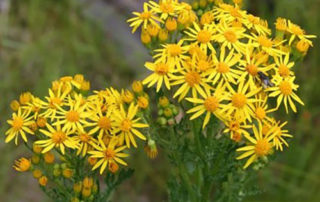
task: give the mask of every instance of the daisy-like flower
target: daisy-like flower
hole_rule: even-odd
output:
[[[50,124],[46,123],[47,129],[48,130],[40,129],[40,132],[44,134],[45,136],[49,137],[49,139],[39,140],[34,143],[37,144],[41,147],[45,147],[44,148],[41,153],[45,153],[55,148],[59,148],[63,155],[64,153],[65,155],[65,148],[69,148],[74,149],[78,148],[78,142],[72,137],[70,137],[71,133],[70,131],[67,131],[60,126],[62,125],[56,125],[54,129]]]
[[[25,172],[29,170],[31,166],[31,162],[30,160],[23,157],[21,158],[20,159],[15,161],[15,165],[13,167],[16,171],[23,172]]]
[[[244,118],[237,115],[235,116],[225,116],[227,117],[223,120],[226,127],[223,132],[226,133],[230,133],[230,138],[235,141],[238,142],[240,142],[242,138],[243,135],[248,136],[250,136],[248,129],[252,128],[252,126],[247,124]]]
[[[89,115],[87,111],[86,113],[86,108],[87,108],[86,104],[83,104],[82,96],[79,96],[77,100],[74,100],[69,96],[66,102],[67,107],[70,109],[66,110],[61,107],[58,107],[58,109],[56,117],[57,121],[52,125],[63,125],[63,130],[69,130],[73,132],[77,130],[77,129],[84,130],[83,128],[83,124],[87,124],[89,123],[85,120]]]
[[[169,17],[176,17],[178,12],[182,9],[182,5],[181,7],[177,0],[162,0],[158,3],[157,3],[153,1],[149,1],[148,3],[151,8],[151,10],[160,15],[160,19],[166,20]]]
[[[34,134],[34,132],[29,128],[34,122],[30,119],[32,119],[32,116],[29,116],[30,112],[31,111],[22,110],[20,107],[17,112],[18,113],[13,113],[12,118],[12,120],[8,120],[7,123],[12,127],[5,132],[6,136],[7,136],[5,140],[6,143],[10,142],[13,139],[15,139],[15,143],[17,146],[18,142],[18,140],[19,134],[25,142],[27,142],[27,138],[26,134]]]
[[[293,23],[289,20],[288,19],[288,24],[287,31],[292,34],[289,40],[289,45],[291,45],[293,41],[297,38],[299,38],[301,40],[305,40],[311,46],[313,45],[311,40],[308,39],[316,38],[316,36],[314,35],[307,35],[305,34],[305,30],[303,30],[300,26]]]
[[[149,88],[155,84],[157,85],[157,92],[159,91],[163,83],[165,84],[166,88],[170,90],[171,86],[170,87],[170,82],[169,80],[172,74],[173,72],[174,74],[174,68],[173,68],[171,63],[166,63],[159,61],[154,62],[156,63],[147,62],[145,63],[145,67],[154,72],[142,81],[145,86],[147,83]]]
[[[268,25],[266,21],[264,22],[263,20],[256,16],[249,14],[246,17],[244,25],[249,29],[253,29],[255,31],[260,35],[269,35],[271,34],[271,30],[269,29],[267,25]]]
[[[166,63],[170,63],[179,70],[181,67],[181,65],[188,57],[185,55],[189,49],[189,46],[187,46],[183,45],[183,40],[181,40],[177,43],[167,44],[164,45],[163,44],[161,49],[156,49],[155,52],[154,58],[159,61]]]
[[[212,59],[212,55],[211,53],[208,57],[206,54],[201,54],[195,54],[193,55],[191,63],[192,65],[193,66],[201,72],[205,73],[209,73],[210,70],[214,67],[214,63]]]
[[[34,120],[35,118],[36,120],[39,115],[42,108],[43,109],[44,104],[45,104],[40,98],[33,96],[32,95],[31,101],[24,106],[22,106],[22,110],[23,109],[27,111],[31,111],[29,112],[33,114],[33,116]]]
[[[243,28],[237,27],[233,27],[229,26],[226,22],[222,20],[217,27],[217,33],[214,37],[215,40],[220,43],[222,48],[227,47],[229,50],[233,48],[239,53],[245,53],[245,44],[240,41],[242,39],[250,39],[251,37],[244,32],[247,31]]]
[[[70,89],[68,89],[62,90],[62,85],[59,85],[59,87],[57,91],[55,92],[51,89],[49,89],[49,96],[48,96],[44,98],[48,101],[44,103],[44,107],[45,111],[40,115],[52,120],[55,118],[58,107],[61,107],[65,105],[65,101],[67,96],[70,92]]]
[[[117,164],[117,163],[121,164],[125,166],[127,165],[127,163],[121,159],[129,156],[128,154],[121,152],[128,147],[124,146],[123,146],[116,148],[116,146],[118,143],[117,137],[113,137],[110,141],[108,145],[105,145],[105,143],[101,141],[99,145],[93,145],[95,150],[87,152],[92,155],[89,157],[93,158],[98,159],[98,160],[93,167],[92,170],[94,170],[100,167],[100,174],[102,174],[107,166],[113,163]]]
[[[242,55],[238,54],[234,54],[234,50],[233,49],[228,53],[230,54],[226,55],[226,49],[224,46],[221,50],[220,55],[218,60],[217,55],[214,54],[212,55],[215,66],[214,68],[208,71],[208,81],[212,82],[212,84],[225,84],[229,86],[231,85],[229,84],[237,84],[236,80],[240,79],[239,78],[242,73],[243,72],[234,68],[233,68],[239,61]]]
[[[277,95],[277,107],[278,109],[281,104],[283,101],[287,114],[288,112],[288,102],[293,112],[297,112],[296,106],[295,105],[293,101],[295,101],[301,104],[302,105],[304,105],[303,101],[296,95],[294,91],[298,90],[299,85],[295,84],[294,83],[295,77],[291,77],[284,79],[280,77],[274,77],[274,79],[275,87],[271,87],[265,90],[272,92],[267,96],[272,97],[276,97]]]
[[[252,121],[251,116],[252,118],[254,106],[253,104],[258,101],[254,96],[261,91],[261,88],[251,89],[249,89],[249,83],[244,81],[240,81],[239,84],[238,89],[235,91],[233,88],[229,88],[230,94],[226,100],[230,100],[230,103],[221,111],[225,111],[228,115],[234,114],[238,116],[242,117],[250,122]]]
[[[257,47],[269,54],[269,55],[274,57],[278,57],[285,54],[284,52],[280,50],[279,46],[283,43],[283,41],[276,43],[271,39],[264,35],[258,35],[252,34],[253,36],[253,43],[252,41],[253,46]]]
[[[126,21],[130,23],[130,25],[129,26],[133,28],[132,31],[133,34],[142,24],[143,29],[146,29],[148,24],[151,24],[157,27],[159,27],[158,23],[161,22],[162,22],[162,20],[156,16],[154,11],[153,10],[149,10],[148,5],[147,3],[144,3],[143,8],[143,12],[139,13],[140,12],[133,12],[133,15],[137,16],[132,18],[131,18]]]
[[[250,165],[256,160],[261,157],[264,157],[270,154],[272,150],[273,145],[271,141],[272,141],[274,135],[271,135],[270,133],[266,136],[263,135],[261,126],[260,124],[258,130],[254,124],[253,129],[254,137],[249,136],[245,136],[245,138],[249,141],[247,145],[237,149],[236,151],[239,152],[245,152],[236,158],[239,160],[249,157],[249,158],[246,162],[243,168],[245,169],[246,168]]]
[[[283,145],[287,146],[285,147],[290,147],[285,139],[286,138],[292,138],[293,136],[288,133],[290,131],[283,129],[282,128],[288,123],[286,122],[285,122],[281,124],[280,125],[280,121],[276,122],[274,119],[271,124],[272,129],[272,133],[274,134],[273,140],[273,144],[277,150],[283,151]]]
[[[118,111],[114,111],[115,128],[113,132],[115,133],[119,133],[118,138],[119,136],[119,142],[121,145],[125,142],[128,148],[130,148],[131,144],[135,147],[137,147],[137,144],[134,135],[143,140],[146,140],[146,137],[138,130],[135,128],[144,128],[149,127],[147,124],[139,123],[140,118],[135,118],[138,110],[138,106],[133,103],[129,106],[127,113],[124,109],[123,105],[120,105],[120,110]]]
[[[265,54],[261,56],[256,54],[255,52],[255,48],[252,46],[248,45],[246,50],[245,59],[240,61],[240,65],[237,67],[244,72],[241,75],[240,80],[247,80],[250,86],[250,88],[255,88],[256,84],[256,82],[260,80],[259,74],[258,73],[260,72],[264,74],[264,75],[268,75],[268,73],[274,66],[273,64],[269,65],[264,65],[265,61],[270,57],[266,54]]]
[[[175,80],[172,83],[173,87],[175,85],[181,85],[179,89],[175,92],[174,97],[173,95],[174,98],[179,96],[179,101],[180,101],[187,95],[191,88],[192,92],[192,97],[197,98],[198,93],[204,97],[206,97],[206,95],[204,89],[209,92],[212,87],[206,83],[207,79],[205,78],[205,74],[200,72],[194,67],[189,64],[185,63],[185,69],[180,71],[179,72],[180,75],[173,75],[171,80]]]
[[[227,22],[232,22],[232,21],[245,18],[246,14],[246,11],[240,9],[238,5],[234,6],[228,4],[222,3],[220,3],[217,7],[213,9],[214,14],[216,17],[216,19],[223,20],[224,20]]]
[[[268,108],[268,103],[267,105],[268,97],[267,95],[263,95],[263,93],[259,93],[261,94],[257,94],[256,97],[258,101],[254,103],[254,107],[253,109],[254,115],[253,117],[259,122],[263,123],[267,122],[271,122],[272,120],[273,119],[269,117],[268,114],[275,111],[276,109],[277,108],[269,109]]]
[[[190,121],[200,116],[205,113],[206,113],[203,123],[203,129],[207,125],[210,119],[211,115],[215,115],[217,117],[221,120],[223,115],[219,112],[222,107],[224,107],[224,104],[222,104],[223,100],[225,100],[224,89],[222,89],[219,85],[213,94],[210,92],[205,93],[206,96],[202,99],[196,98],[186,98],[186,100],[197,105],[197,106],[194,107],[187,111],[187,113],[195,113],[190,117]]]
[[[193,26],[193,28],[190,27],[185,33],[188,37],[184,40],[192,42],[193,42],[199,46],[206,54],[208,49],[212,51],[211,52],[215,53],[215,50],[212,44],[212,43],[214,39],[215,29],[210,25],[204,25],[203,28],[199,28],[201,27],[196,23],[194,21]]]
[[[284,57],[280,56],[281,57],[275,57],[276,68],[275,69],[277,74],[283,78],[286,78],[294,75],[294,72],[291,71],[291,69],[294,65],[294,62],[290,62],[289,59],[290,53],[287,53]]]
[[[79,147],[77,149],[77,155],[83,154],[81,155],[84,156],[87,154],[87,153],[89,149],[93,144],[97,144],[97,141],[94,137],[84,130],[78,129],[77,135],[75,137],[74,135],[74,140],[78,142],[79,142]]]

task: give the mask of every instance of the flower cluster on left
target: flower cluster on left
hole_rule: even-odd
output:
[[[63,196],[63,200],[67,199],[75,201],[88,199],[96,201],[99,191],[99,176],[109,177],[113,175],[122,180],[127,174],[118,170],[127,165],[123,159],[129,156],[128,151],[131,147],[138,148],[137,139],[146,140],[146,136],[141,133],[149,128],[143,117],[143,112],[146,108],[141,107],[141,96],[129,90],[118,91],[111,87],[89,94],[90,83],[84,79],[83,75],[77,75],[73,77],[67,76],[53,82],[45,99],[40,99],[29,92],[21,94],[19,100],[12,101],[10,106],[13,111],[12,118],[7,121],[10,126],[6,133],[6,144],[14,140],[16,146],[21,142],[34,153],[30,159],[23,157],[15,161],[14,169],[21,172],[32,171],[34,177],[38,179],[41,186],[48,195],[57,194]],[[92,181],[91,186],[88,185],[88,181]],[[106,184],[112,182],[106,180]],[[49,190],[47,183],[50,183]]]

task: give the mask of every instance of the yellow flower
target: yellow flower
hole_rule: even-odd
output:
[[[33,96],[30,92],[25,92],[27,93],[22,93],[20,96],[19,100],[21,105],[25,105],[29,103],[31,100]]]
[[[276,29],[283,32],[287,30],[287,23],[286,19],[282,18],[278,17],[280,18],[277,18],[275,25],[276,25]]]
[[[142,25],[144,29],[146,29],[148,24],[152,24],[155,26],[159,27],[158,22],[162,22],[163,21],[156,16],[155,17],[155,12],[151,10],[149,10],[148,5],[147,3],[144,3],[143,8],[143,12],[139,13],[137,12],[133,12],[133,15],[137,16],[130,19],[126,21],[131,24],[129,26],[133,28],[132,33],[133,33]]]
[[[244,81],[240,81],[239,84],[238,89],[235,91],[234,89],[230,88],[230,94],[226,100],[230,100],[230,103],[223,109],[222,110],[222,114],[224,111],[228,115],[234,114],[239,116],[249,121],[250,122],[252,121],[251,116],[252,116],[254,112],[253,111],[254,107],[253,104],[258,101],[254,96],[260,91],[261,91],[261,88],[251,89],[249,91],[249,83]]]
[[[288,112],[288,103],[293,111],[297,113],[297,110],[293,100],[301,104],[302,105],[304,105],[303,101],[293,92],[297,90],[299,86],[293,83],[295,78],[296,77],[291,77],[284,79],[280,77],[275,77],[274,79],[275,87],[271,87],[265,90],[272,92],[267,96],[272,97],[276,97],[277,95],[277,107],[278,109],[281,104],[283,101],[287,114]]]
[[[270,154],[273,146],[271,142],[274,135],[270,135],[264,136],[263,137],[261,125],[257,130],[256,126],[253,126],[253,129],[254,137],[249,136],[245,135],[245,138],[249,141],[248,143],[249,145],[239,148],[235,151],[240,152],[244,152],[244,153],[236,158],[239,160],[246,158],[250,156],[250,157],[246,162],[243,168],[246,168],[253,163],[256,159],[266,156]]]
[[[151,139],[148,139],[146,146],[145,144],[144,150],[148,156],[149,158],[153,159],[157,157],[158,153],[157,147],[155,141]]]
[[[157,3],[153,1],[149,1],[148,3],[151,8],[151,10],[160,15],[160,19],[166,20],[169,16],[174,17],[177,15],[177,11],[181,9],[181,6],[176,2],[178,1],[172,0],[163,0],[158,3]]]
[[[212,82],[212,84],[219,84],[217,85],[225,84],[230,87],[230,84],[236,84],[236,79],[237,81],[242,73],[243,72],[233,68],[239,61],[241,56],[241,55],[237,54],[234,54],[234,50],[231,50],[227,56],[225,48],[221,48],[220,51],[220,55],[219,60],[216,54],[213,55],[213,64],[214,62],[215,66],[213,69],[208,71],[209,76],[208,77],[208,81]]]
[[[70,91],[69,89],[67,90],[62,91],[62,86],[60,83],[58,90],[55,92],[53,92],[50,88],[49,91],[49,97],[45,97],[45,98],[47,101],[48,102],[44,103],[44,108],[47,110],[40,115],[43,116],[52,120],[54,119],[57,111],[58,107],[61,107],[65,105],[65,100]]]
[[[156,87],[157,92],[159,91],[162,86],[163,82],[165,84],[166,88],[170,90],[171,87],[170,84],[169,80],[172,74],[173,72],[174,74],[174,69],[171,64],[172,63],[166,63],[159,61],[154,62],[156,63],[147,62],[145,63],[145,67],[154,72],[142,81],[145,86],[147,83],[149,88],[155,84],[156,84],[157,88]]]
[[[71,132],[61,128],[61,125],[56,125],[54,129],[50,124],[47,124],[47,130],[40,129],[40,132],[44,134],[46,136],[50,138],[51,139],[39,140],[34,143],[41,145],[40,146],[45,148],[42,151],[42,153],[45,153],[51,150],[56,147],[58,147],[62,153],[63,154],[65,154],[65,147],[74,149],[79,147],[78,146],[78,142],[74,140],[74,138],[70,136]]]
[[[176,30],[178,25],[177,26],[177,22],[175,18],[168,18],[166,21],[165,25],[166,29],[170,32],[172,32]]]
[[[18,111],[19,107],[20,107],[20,103],[16,100],[13,100],[12,102],[11,100],[10,107],[13,111]]]
[[[31,164],[30,160],[29,160],[25,158],[20,158],[20,159],[15,161],[15,165],[13,166],[15,170],[21,172],[25,172],[29,170],[31,166]]]
[[[287,53],[284,57],[280,56],[281,57],[275,57],[275,62],[277,66],[276,67],[276,73],[283,78],[286,78],[294,75],[294,72],[291,71],[291,69],[294,65],[294,62],[290,62],[289,59],[290,53]]]
[[[293,41],[297,38],[301,40],[305,40],[311,47],[313,45],[311,40],[308,39],[316,38],[316,36],[314,35],[307,35],[305,34],[305,30],[303,30],[300,26],[293,23],[289,20],[288,19],[288,24],[287,31],[292,34],[289,40],[289,45],[291,45]]]
[[[116,162],[126,166],[127,164],[126,162],[121,159],[121,158],[128,157],[128,154],[120,152],[127,148],[126,146],[123,146],[116,148],[116,146],[118,142],[117,138],[113,138],[108,145],[106,145],[102,142],[98,145],[94,145],[95,150],[94,151],[90,151],[87,153],[91,154],[91,157],[96,158],[98,159],[97,163],[93,166],[92,170],[94,170],[100,167],[100,174],[102,174],[107,166],[112,162]]]
[[[215,50],[212,44],[213,40],[215,39],[214,35],[215,33],[215,29],[210,25],[204,25],[203,28],[199,28],[201,27],[196,23],[194,21],[193,26],[193,28],[188,28],[186,32],[185,30],[185,35],[186,33],[187,37],[185,40],[193,42],[198,45],[206,54],[208,49],[212,51],[210,52],[215,52]]]
[[[78,156],[81,152],[83,157],[84,156],[87,154],[88,149],[92,144],[96,143],[96,138],[95,140],[92,136],[92,134],[90,134],[85,131],[78,128],[78,131],[76,136],[74,136],[75,141],[79,142],[79,146],[77,150],[77,154]]]
[[[127,103],[128,104],[129,104],[133,101],[134,97],[134,96],[130,90],[123,90],[122,88],[121,95],[123,102]]]
[[[38,169],[35,169],[32,173],[34,178],[39,179],[42,175],[42,171]]]
[[[42,186],[46,186],[48,181],[48,178],[45,176],[43,176],[39,178],[39,184]]]
[[[83,127],[84,124],[88,124],[89,123],[85,120],[90,114],[84,110],[87,108],[87,105],[82,103],[82,97],[81,95],[76,99],[74,100],[70,97],[67,98],[66,105],[68,106],[68,110],[63,109],[62,107],[58,107],[55,118],[58,119],[51,125],[63,125],[63,130],[67,131],[69,130],[73,132],[77,130],[77,129],[84,130]]]
[[[264,21],[258,17],[253,15],[249,14],[244,21],[245,26],[249,29],[253,29],[252,30],[257,32],[260,35],[269,35],[271,34],[271,30],[268,27],[268,25],[266,21]]]
[[[11,140],[15,138],[15,143],[17,146],[18,142],[18,138],[20,134],[22,138],[26,143],[27,141],[26,133],[27,134],[34,134],[34,132],[28,127],[31,126],[33,124],[32,117],[28,117],[30,113],[30,112],[23,110],[20,108],[19,108],[17,113],[13,113],[12,118],[12,120],[8,120],[7,122],[10,126],[11,124],[11,128],[7,130],[5,134],[7,136],[5,140],[6,143],[10,142]]]
[[[139,96],[137,99],[137,103],[138,107],[143,109],[147,109],[149,105],[149,101],[147,97],[145,96]]]
[[[44,155],[44,157],[45,163],[49,164],[53,164],[55,160],[55,155],[51,152],[46,152]]]
[[[135,118],[138,110],[138,106],[132,103],[129,107],[127,112],[125,111],[123,106],[121,104],[120,106],[120,110],[114,112],[115,127],[114,131],[115,133],[119,133],[118,138],[119,136],[119,145],[123,145],[124,140],[128,148],[130,148],[131,144],[135,147],[137,147],[136,141],[135,140],[134,135],[143,140],[146,140],[146,137],[140,132],[135,128],[145,128],[149,126],[147,124],[139,123],[140,118]]]
[[[264,51],[271,56],[276,57],[278,57],[285,54],[284,52],[280,50],[279,46],[284,42],[282,41],[276,43],[270,38],[264,35],[258,35],[252,34],[253,36],[253,41],[252,45],[259,48]]]
[[[141,81],[134,81],[132,84],[132,89],[135,93],[139,93],[143,92],[143,85]]]
[[[194,107],[187,111],[187,113],[195,113],[190,117],[190,121],[200,116],[204,113],[206,113],[203,123],[203,124],[202,128],[206,128],[205,127],[208,123],[212,114],[213,114],[220,119],[223,119],[221,114],[220,113],[220,109],[224,107],[225,105],[221,103],[226,99],[226,97],[223,92],[225,91],[220,87],[218,87],[212,95],[210,92],[205,93],[205,97],[202,98],[204,99],[192,98],[186,98],[186,100],[195,104],[197,104],[198,105]]]
[[[257,94],[256,97],[258,101],[254,103],[254,109],[253,107],[254,115],[253,117],[257,120],[262,123],[266,122],[270,122],[272,119],[267,115],[270,113],[275,111],[276,109],[277,108],[272,109],[268,109],[268,103],[267,105],[268,97],[269,96],[265,95],[264,98],[261,93],[259,94]]]
[[[283,143],[286,147],[290,147],[289,146],[287,142],[284,138],[292,138],[293,136],[288,133],[288,130],[281,129],[288,123],[286,122],[280,124],[280,122],[272,121],[271,128],[273,129],[270,129],[274,135],[273,140],[273,144],[277,150],[283,151]]]
[[[231,140],[232,139],[239,142],[242,137],[242,135],[248,136],[250,135],[248,131],[248,129],[252,128],[252,126],[247,124],[244,118],[238,115],[236,116],[226,116],[224,123],[226,127],[223,132],[226,133],[230,133]]]

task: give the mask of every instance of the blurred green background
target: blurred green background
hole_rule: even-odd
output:
[[[84,74],[87,79],[91,81],[93,89],[100,89],[112,85],[118,88],[126,87],[135,79],[143,78],[146,72],[142,65],[149,57],[146,51],[139,41],[139,34],[132,35],[125,21],[130,16],[130,12],[141,8],[143,0],[0,0],[0,122],[1,126],[0,151],[0,201],[13,202],[19,201],[28,202],[49,201],[39,189],[37,183],[29,173],[17,174],[12,168],[12,164],[15,158],[24,155],[25,150],[21,147],[16,147],[12,144],[4,145],[4,133],[7,128],[5,121],[9,116],[9,104],[12,99],[16,99],[22,92],[30,91],[39,96],[45,95],[52,81],[64,75]],[[290,148],[278,155],[275,161],[266,169],[258,173],[255,182],[262,192],[246,201],[298,201],[320,201],[320,104],[320,87],[319,83],[320,75],[320,47],[317,39],[304,62],[296,65],[297,78],[300,85],[300,95],[305,103],[305,107],[299,109],[299,113],[287,115],[280,111],[277,115],[280,119],[289,121],[288,127],[295,137],[290,142]],[[115,201],[137,201],[146,202],[166,201],[166,179],[169,174],[166,168],[168,163],[163,155],[154,160],[148,160],[141,149],[132,156],[130,164],[137,171],[132,179],[125,183],[115,194]],[[278,16],[288,18],[294,22],[301,25],[308,33],[320,36],[320,0],[246,0],[245,6],[250,12],[268,20],[271,24]]]

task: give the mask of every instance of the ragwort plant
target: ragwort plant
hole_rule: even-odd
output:
[[[152,1],[144,2],[142,12],[133,12],[134,16],[127,21],[133,32],[141,30],[141,41],[150,52],[153,60],[145,63],[145,67],[152,73],[142,81],[148,87],[154,86],[156,92],[158,117],[156,122],[149,121],[151,133],[169,157],[173,166],[173,173],[168,183],[169,199],[173,201],[207,201],[213,199],[217,201],[238,201],[248,195],[256,193],[257,189],[247,186],[254,172],[247,172],[249,167],[255,170],[265,167],[275,154],[289,147],[288,140],[293,137],[286,128],[287,122],[272,117],[273,112],[279,110],[284,106],[286,113],[297,112],[297,104],[305,105],[296,93],[299,87],[295,82],[294,66],[297,61],[304,58],[312,44],[313,35],[307,35],[301,27],[284,18],[278,18],[273,32],[268,26],[268,22],[241,9],[242,0],[234,0],[232,5],[224,3],[220,0],[203,0],[190,4],[176,0],[162,0],[158,2]]]

